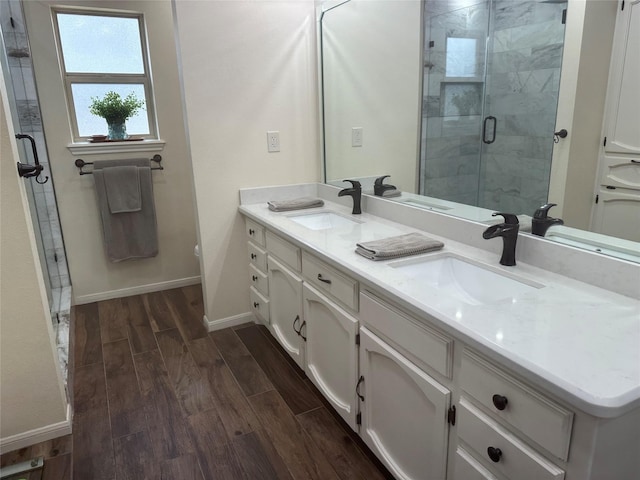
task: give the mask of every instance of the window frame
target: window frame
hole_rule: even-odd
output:
[[[142,84],[145,92],[145,108],[149,130],[149,134],[136,134],[136,137],[141,137],[145,140],[159,140],[158,132],[149,55],[144,15],[143,13],[96,9],[68,8],[57,6],[52,8],[52,18],[59,64],[64,86],[65,96],[69,117],[73,142],[86,142],[90,140],[91,136],[80,136],[72,88],[72,84]],[[143,72],[139,74],[121,73],[67,73],[58,22],[58,14],[72,14],[88,16],[113,17],[136,19],[138,23],[143,65]]]

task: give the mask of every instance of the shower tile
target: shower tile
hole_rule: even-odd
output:
[[[494,75],[509,72],[515,72],[520,71],[527,67],[528,62],[531,55],[531,49],[526,48],[519,50],[512,50],[494,53],[490,58],[491,66],[491,70]]]
[[[534,70],[553,68],[561,68],[563,51],[563,43],[559,43],[537,47],[533,47],[531,50],[531,56],[529,60],[529,69]]]
[[[448,138],[439,138],[429,139],[426,146],[427,156],[427,160],[442,157],[455,157],[459,155],[460,151],[460,139],[453,137]]]
[[[441,116],[440,111],[441,111],[440,96],[428,96],[426,100],[426,111],[428,117],[437,117]]]
[[[533,22],[535,17],[535,10],[534,8],[536,3],[532,2],[515,2],[512,0],[497,0],[495,3],[494,30],[501,30],[507,28],[512,28],[518,26],[527,25]]]
[[[562,19],[562,11],[568,7],[566,2],[558,4],[550,3],[546,3],[540,2],[535,5],[534,10],[534,22],[546,22],[551,21],[561,23]]]
[[[513,49],[542,47],[554,44],[563,43],[564,39],[564,26],[559,22],[545,22],[543,23],[535,23],[518,27],[509,29],[511,32],[509,50]]]
[[[442,129],[443,119],[440,117],[436,117],[432,118],[427,118],[423,120],[423,126],[425,130],[425,139],[430,138],[437,138],[442,136]]]
[[[471,116],[447,117],[443,118],[442,136],[445,137],[473,136],[477,138],[480,132],[481,124],[481,117],[477,115],[473,115]]]
[[[500,128],[503,135],[518,135],[525,136],[529,135],[536,136],[542,136],[548,138],[552,137],[555,120],[555,111],[552,113],[541,113],[533,115],[505,115],[501,117],[503,119],[504,129]]]
[[[509,93],[500,95],[495,94],[491,96],[491,113],[497,115],[505,114],[518,115],[530,115],[549,112],[551,110],[555,111],[555,107],[557,100],[557,94],[553,93]]]
[[[20,127],[22,131],[29,130],[34,132],[42,130],[39,109],[36,101],[30,100],[20,100],[16,101]]]

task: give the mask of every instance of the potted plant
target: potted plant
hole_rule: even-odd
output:
[[[144,101],[138,99],[133,92],[123,98],[117,93],[113,91],[108,91],[102,99],[95,97],[91,97],[92,102],[89,109],[91,114],[104,118],[108,126],[108,138],[111,140],[123,140],[127,138],[126,127],[125,123],[127,119],[137,114],[140,109],[144,106]]]

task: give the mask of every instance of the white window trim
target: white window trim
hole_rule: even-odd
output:
[[[100,9],[54,7],[52,11],[60,69],[65,89],[66,102],[72,131],[72,142],[67,146],[73,154],[91,154],[119,152],[151,152],[160,151],[164,148],[165,142],[159,138],[152,82],[151,77],[148,47],[144,22],[144,17],[142,13],[129,12],[107,11]],[[144,71],[142,74],[122,74],[66,73],[57,18],[57,13],[104,16],[134,18],[138,20]],[[80,137],[71,87],[72,83],[112,83],[117,84],[130,83],[143,84],[145,92],[145,107],[149,128],[149,135],[138,135],[144,140],[135,142],[117,142],[91,143],[88,136]]]

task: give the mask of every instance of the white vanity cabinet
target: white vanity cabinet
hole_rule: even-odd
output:
[[[306,327],[306,374],[351,428],[357,431],[356,418],[357,403],[355,389],[358,376],[358,320],[321,292],[305,283],[303,288],[304,316]]]
[[[259,320],[268,325],[269,323],[269,292],[267,276],[267,259],[265,231],[263,226],[247,218],[245,221],[245,232],[248,239],[247,250],[249,265],[250,303],[251,309],[254,314]]]
[[[365,442],[398,479],[444,480],[446,473],[451,395],[451,391],[426,371],[435,371],[447,376],[451,371],[453,340],[432,328],[418,324],[415,320],[382,301],[368,294],[360,294],[362,326],[360,330],[360,374],[357,392],[360,397],[361,435]]]
[[[304,328],[302,308],[302,279],[283,265],[274,257],[274,256],[268,255],[268,276],[270,295],[270,329],[273,335],[292,358],[303,370],[305,364],[304,360],[305,350],[303,332]]]
[[[358,383],[357,393],[360,397],[361,435],[367,445],[389,469],[398,480],[445,480],[449,428],[447,414],[450,404],[450,391],[364,327],[360,331],[360,379]]]

